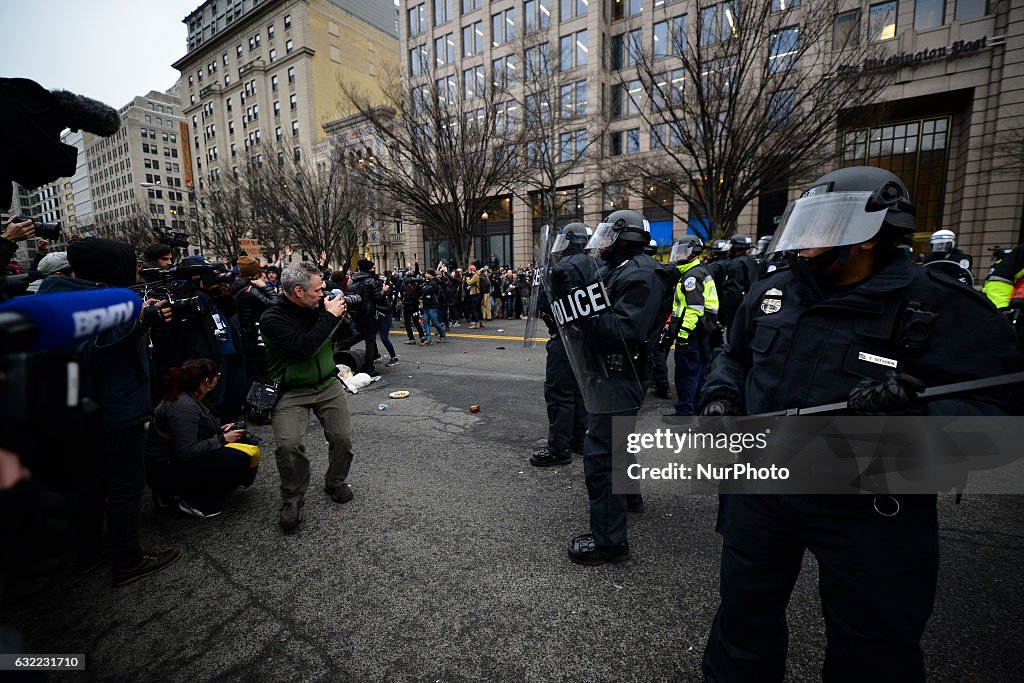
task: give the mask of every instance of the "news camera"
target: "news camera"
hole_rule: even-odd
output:
[[[174,248],[186,249],[189,246],[188,233],[167,231],[160,234],[159,237],[159,242],[167,246]]]

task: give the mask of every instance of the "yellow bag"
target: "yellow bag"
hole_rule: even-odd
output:
[[[261,459],[261,455],[259,447],[251,444],[237,443],[227,443],[225,447],[236,449],[249,456],[249,468],[257,468]]]

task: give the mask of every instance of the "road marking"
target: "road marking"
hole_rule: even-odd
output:
[[[507,340],[520,341],[524,339],[517,336],[478,335],[474,334],[456,333],[448,332],[446,336],[451,337],[478,339]],[[548,341],[548,338],[530,338],[530,341],[543,342]]]

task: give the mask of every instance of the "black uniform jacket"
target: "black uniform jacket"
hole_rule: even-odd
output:
[[[1020,358],[1011,328],[990,303],[973,290],[948,277],[918,266],[899,257],[853,290],[816,302],[790,269],[777,270],[755,284],[737,311],[723,353],[715,360],[702,394],[702,403],[719,398],[730,399],[750,414],[845,401],[850,391],[863,377],[881,378],[890,368],[913,375],[930,387],[1018,370]],[[1022,408],[1018,389],[985,391],[928,402],[928,415],[1020,414]],[[934,315],[916,315],[917,320],[932,318],[926,339],[915,347],[906,341],[908,308]]]

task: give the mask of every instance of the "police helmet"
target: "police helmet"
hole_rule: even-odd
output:
[[[914,231],[915,213],[906,187],[899,177],[887,170],[873,167],[850,167],[837,170],[819,178],[796,200],[787,206],[774,239],[768,250],[772,252],[847,246],[870,240],[884,234],[898,242],[907,242]]]
[[[720,239],[712,242],[710,249],[711,254],[714,256],[722,256],[728,253],[730,246],[729,240]]]
[[[618,242],[628,242],[634,244],[647,245],[651,239],[649,222],[638,212],[626,209],[613,212],[598,225],[592,237],[586,247],[588,251],[595,252],[613,245]]]
[[[946,229],[940,229],[933,233],[929,240],[932,252],[946,254],[950,253],[955,248],[956,242],[956,237],[953,231]]]
[[[756,246],[756,250],[758,254],[764,254],[766,250],[774,237],[771,235],[764,235],[758,239]]]
[[[552,245],[551,250],[552,253],[559,253],[563,251],[571,245],[578,245],[581,249],[585,247],[592,234],[591,229],[583,223],[578,221],[570,223],[563,227]]]
[[[703,240],[696,236],[690,235],[683,240],[675,243],[672,248],[669,259],[669,263],[678,263],[688,261],[693,257],[702,253],[704,248]]]
[[[729,240],[730,249],[738,249],[745,250],[750,249],[753,245],[750,236],[743,234],[734,234]]]

